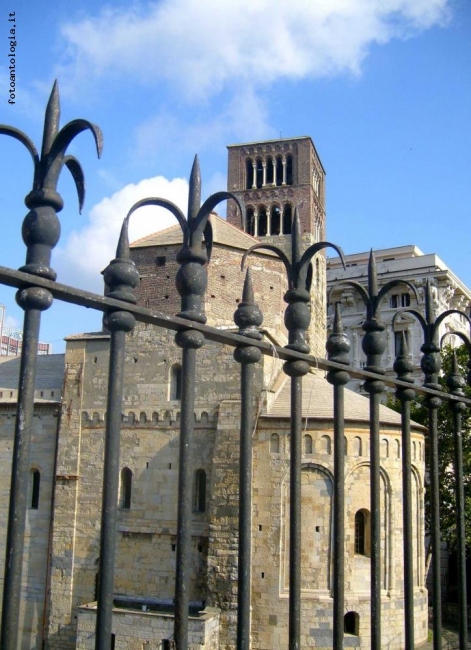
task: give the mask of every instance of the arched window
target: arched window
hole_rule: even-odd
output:
[[[281,219],[280,210],[278,206],[275,205],[271,207],[271,215],[270,219],[271,223],[271,235],[279,235],[281,226]]]
[[[289,155],[286,158],[286,184],[288,185],[292,185],[293,183],[293,162],[292,157],[293,156]]]
[[[266,236],[268,233],[268,222],[267,211],[265,206],[260,206],[259,210],[258,219],[258,236]]]
[[[320,452],[326,454],[331,454],[331,438],[327,435],[325,435],[321,437],[320,442]]]
[[[268,156],[266,160],[266,184],[269,185],[273,185],[274,180],[273,161],[271,156]]]
[[[288,203],[284,205],[283,216],[283,234],[291,234],[292,220],[292,209],[291,205]]]
[[[308,434],[304,435],[304,454],[307,455],[311,455],[313,451],[312,437]]]
[[[206,508],[206,473],[203,469],[199,469],[195,471],[194,489],[193,500],[193,512],[205,512]]]
[[[263,168],[262,161],[259,157],[256,162],[256,186],[258,189],[262,188],[263,184]]]
[[[39,505],[40,483],[40,471],[34,468],[31,472],[31,506],[30,504],[31,509],[38,509]]]
[[[350,634],[354,635],[359,636],[359,626],[360,618],[358,613],[351,611],[344,614],[344,631],[346,634]]]
[[[130,468],[124,467],[121,471],[121,483],[120,504],[121,509],[130,509],[131,505],[132,479],[132,472]]]
[[[252,189],[253,185],[253,162],[251,158],[246,159],[246,189]]]
[[[181,400],[182,378],[182,370],[180,364],[174,364],[171,369],[170,384],[170,400]]]
[[[353,441],[353,455],[358,457],[362,456],[362,441],[360,437],[356,436]]]
[[[270,438],[270,453],[279,453],[280,449],[280,442],[278,434],[274,433],[273,433]]]
[[[283,169],[282,158],[283,157],[279,156],[276,159],[276,186],[280,186],[282,185],[283,177]]]
[[[382,454],[381,455],[386,458],[389,457],[389,443],[387,439],[383,439],[381,442],[381,450]]]
[[[354,550],[355,554],[370,557],[370,518],[369,513],[365,508],[360,510],[355,513],[355,523]]]
[[[255,233],[255,222],[254,209],[252,208],[247,208],[246,215],[246,232],[254,237]]]

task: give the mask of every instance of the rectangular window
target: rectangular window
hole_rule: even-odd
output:
[[[410,306],[410,293],[403,293],[401,294],[394,294],[390,296],[390,308],[401,308]]]

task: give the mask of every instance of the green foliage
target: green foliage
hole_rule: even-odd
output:
[[[457,543],[455,494],[456,478],[454,469],[455,457],[453,426],[453,415],[446,401],[443,401],[438,410],[439,481],[440,487],[440,519],[442,540],[447,543],[449,550],[455,550]],[[465,504],[466,544],[471,549],[471,414],[470,409],[466,409],[462,414],[463,465]],[[428,427],[428,409],[424,404],[423,399],[419,397],[411,403],[411,418],[416,422]],[[452,369],[453,353],[451,346],[446,346],[442,352],[442,370],[439,382],[447,393],[446,379]],[[460,346],[456,351],[459,368],[462,375],[466,377],[467,373],[468,353],[465,346]],[[430,493],[426,480],[425,505],[426,533],[430,528]],[[391,396],[388,401],[388,407],[400,412],[400,402]],[[471,399],[471,388],[467,385],[464,389],[466,397]],[[428,436],[426,436],[426,462],[428,467]]]

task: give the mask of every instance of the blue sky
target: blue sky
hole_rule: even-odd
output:
[[[59,82],[63,123],[81,117],[98,124],[104,132],[104,155],[97,161],[92,135],[83,132],[68,150],[79,158],[85,171],[87,194],[83,214],[79,215],[73,185],[65,169],[58,185],[66,206],[60,214],[63,235],[52,257],[59,281],[102,292],[100,271],[114,255],[120,224],[131,204],[148,195],[164,196],[185,207],[188,173],[195,153],[200,155],[204,195],[225,188],[226,144],[272,138],[311,135],[327,172],[327,238],[349,253],[408,244],[439,255],[463,282],[471,286],[470,242],[471,106],[471,6],[467,0],[234,0],[177,0],[62,3],[57,0],[13,0],[0,17],[0,37],[6,53],[10,26],[7,15],[14,10],[16,23],[16,104],[9,105],[7,57],[0,58],[0,122],[22,129],[40,147],[44,109],[55,77]],[[24,263],[25,250],[21,238],[21,224],[26,211],[23,201],[32,184],[32,165],[28,154],[18,141],[0,135],[0,209],[2,228],[2,265],[18,268]],[[43,317],[42,339],[61,352],[65,335],[99,328],[101,316],[56,303]],[[150,208],[135,215],[131,235],[135,238],[174,223],[166,214]],[[7,306],[7,325],[21,325],[22,317],[10,289],[0,287],[0,303]]]

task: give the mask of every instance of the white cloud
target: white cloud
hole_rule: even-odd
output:
[[[139,200],[148,197],[162,197],[178,205],[186,215],[188,195],[188,180],[179,178],[171,180],[159,176],[143,180],[136,184],[129,184],[112,195],[103,199],[90,210],[88,224],[82,230],[71,232],[64,246],[57,248],[54,253],[54,265],[58,272],[58,281],[99,292],[104,288],[100,273],[115,256],[117,244],[122,223],[131,206]],[[131,242],[150,233],[169,227],[177,223],[175,217],[162,208],[150,207],[142,208],[130,217],[129,237]]]
[[[358,72],[371,44],[385,43],[394,38],[404,38],[435,25],[446,23],[449,10],[449,0],[331,0],[324,2],[309,0],[191,0],[163,0],[124,8],[106,8],[97,15],[63,25],[62,32],[66,45],[60,76],[82,93],[83,84],[95,79],[126,79],[128,92],[135,92],[136,84],[149,85],[165,81],[184,91],[187,100],[207,98],[238,82],[257,88],[285,78],[295,79]]]
[[[245,92],[235,92],[223,109],[185,122],[167,111],[163,111],[140,124],[134,131],[135,144],[133,155],[148,161],[161,160],[163,156],[189,156],[205,150],[222,151],[228,142],[269,139],[275,138],[277,134],[269,124],[266,107],[262,99],[249,89]]]

